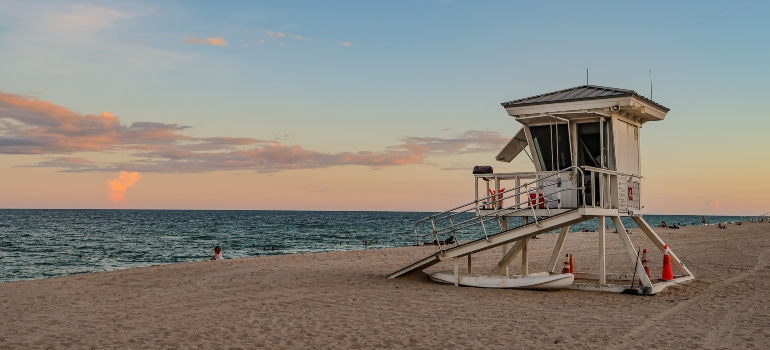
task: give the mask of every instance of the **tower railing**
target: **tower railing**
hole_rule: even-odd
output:
[[[517,226],[507,218],[524,217],[533,218],[531,223],[539,226],[542,219],[579,208],[639,210],[642,206],[633,207],[627,203],[622,207],[617,198],[619,183],[627,182],[634,185],[637,192],[641,176],[604,169],[582,166],[572,166],[558,171],[518,173],[486,174],[476,175],[476,196],[475,200],[440,213],[434,214],[416,221],[414,225],[415,242],[421,244],[433,242],[441,252],[450,244],[458,244],[457,233],[466,230],[474,230],[473,237],[489,240],[489,236],[524,226],[526,221],[522,220]],[[479,179],[486,180],[486,196],[479,195]],[[500,183],[514,181],[514,187],[502,189]],[[637,204],[642,201],[637,197]],[[448,240],[441,239],[451,236]]]

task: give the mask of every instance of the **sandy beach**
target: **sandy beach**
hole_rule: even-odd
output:
[[[436,250],[431,246],[234,259],[217,262],[204,261],[0,284],[0,349],[74,348],[287,349],[360,348],[611,348],[770,348],[770,306],[765,301],[770,291],[770,223],[750,223],[720,231],[715,225],[656,230],[696,276],[696,280],[672,287],[655,296],[636,296],[570,290],[544,291],[478,289],[435,284],[422,273],[386,281],[387,274]],[[575,255],[576,271],[597,270],[596,233],[572,233],[567,237],[564,251]],[[532,243],[530,272],[543,270],[557,235],[543,235]],[[616,234],[607,234],[608,272],[631,271]],[[474,269],[489,270],[502,253],[497,249],[474,256]],[[631,232],[635,246],[653,248],[640,231]],[[657,252],[650,254],[651,270],[660,270],[661,256]],[[450,262],[444,262],[425,271],[451,270]],[[513,273],[519,268],[516,261],[512,266]]]

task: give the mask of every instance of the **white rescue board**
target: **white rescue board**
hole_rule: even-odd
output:
[[[460,273],[458,284],[464,286],[488,288],[509,288],[532,289],[557,289],[569,287],[574,281],[574,275],[569,273],[548,275],[526,276],[501,276],[479,275],[470,275]],[[455,284],[455,274],[451,271],[442,271],[434,273],[429,277],[433,280],[440,283]]]

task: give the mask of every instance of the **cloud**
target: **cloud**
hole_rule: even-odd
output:
[[[267,30],[264,32],[269,36],[273,38],[283,38],[287,37],[291,38],[305,42],[308,42],[312,40],[308,38],[301,35],[290,33],[286,33],[278,31],[278,32]],[[264,43],[264,40],[260,40],[260,43]],[[286,45],[281,45],[284,46]]]
[[[200,39],[196,37],[192,37],[184,36],[184,44],[197,44],[215,46],[228,46],[228,42],[224,38],[220,37],[211,37]]]
[[[264,44],[267,42],[263,39],[259,39],[258,42],[260,44]]]
[[[245,44],[240,45],[245,48],[249,47],[249,44],[247,43],[243,43]]]
[[[468,167],[444,167],[446,168],[442,168],[439,170],[448,171],[454,171],[459,170],[468,171]]]
[[[293,37],[298,40],[306,42],[312,41],[308,38],[304,37],[300,35],[294,35]]]
[[[139,19],[158,12],[158,6],[146,3],[140,4],[129,2],[102,2],[94,4],[42,1],[0,1],[0,22],[3,28],[2,50],[0,50],[0,61],[4,62],[7,69],[22,71],[33,71],[47,76],[72,75],[101,76],[119,71],[124,73],[134,66],[139,66],[143,69],[161,70],[194,59],[192,55],[182,52],[170,51],[152,46],[149,34],[136,30],[141,24]]]
[[[63,154],[92,151],[97,152],[124,149],[139,145],[144,146],[155,145],[174,144],[186,147],[203,147],[211,150],[232,148],[236,146],[271,142],[256,139],[220,137],[212,138],[196,138],[180,133],[189,127],[176,124],[168,124],[152,122],[136,122],[129,125],[122,124],[118,117],[108,112],[97,114],[79,114],[47,101],[0,92],[0,154]]]
[[[281,32],[275,32],[268,30],[265,31],[268,36],[273,37],[282,38],[286,36],[285,33]]]
[[[350,47],[352,44],[350,42],[344,41],[346,42],[340,42],[339,45],[346,47]]]
[[[714,199],[710,204],[709,202],[710,207],[716,212],[720,212],[721,208],[720,209],[720,204],[718,199]]]
[[[36,16],[42,20],[35,25],[42,26],[39,31],[45,31],[49,35],[57,37],[58,40],[63,40],[71,42],[81,42],[93,40],[94,36],[114,26],[117,22],[138,17],[139,13],[136,12],[88,4],[72,4],[57,9],[45,8],[28,8],[23,14],[25,17]]]
[[[436,156],[499,151],[504,144],[510,140],[493,131],[477,131],[471,130],[452,138],[406,137],[402,139],[405,148],[426,149],[429,154]]]
[[[120,171],[118,177],[108,182],[109,192],[109,200],[114,203],[119,203],[125,201],[124,195],[128,188],[132,186],[142,178],[138,172],[132,172]]]
[[[47,101],[0,92],[0,154],[64,155],[35,163],[32,167],[55,167],[67,172],[113,172],[120,171],[146,173],[194,173],[233,170],[247,170],[264,173],[295,169],[313,169],[349,165],[368,166],[374,168],[415,164],[427,164],[427,157],[449,156],[460,154],[498,151],[508,140],[494,131],[467,131],[453,137],[402,137],[401,143],[379,152],[364,151],[328,153],[305,149],[300,144],[288,145],[274,141],[240,137],[195,137],[185,134],[190,126],[152,122],[135,122],[129,125],[121,123],[119,117],[105,111],[100,114],[79,114]],[[130,156],[129,161],[97,162],[85,158],[68,155],[83,152],[121,152]]]

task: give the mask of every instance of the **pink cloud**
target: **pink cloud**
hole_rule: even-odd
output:
[[[379,152],[368,151],[327,153],[306,149],[299,145],[285,145],[275,141],[238,137],[195,137],[184,134],[189,126],[151,122],[136,122],[129,125],[122,124],[119,118],[108,112],[97,114],[79,114],[49,102],[0,92],[0,154],[67,154],[82,152],[125,151],[137,160],[128,162],[96,163],[85,158],[59,157],[39,162],[33,166],[59,168],[69,172],[111,172],[118,171],[164,173],[208,172],[226,170],[248,170],[265,173],[293,169],[310,169],[349,165],[368,166],[374,168],[426,163],[427,157],[498,151],[508,140],[494,131],[468,131],[454,137],[441,138],[431,137],[403,137],[400,144]]]

